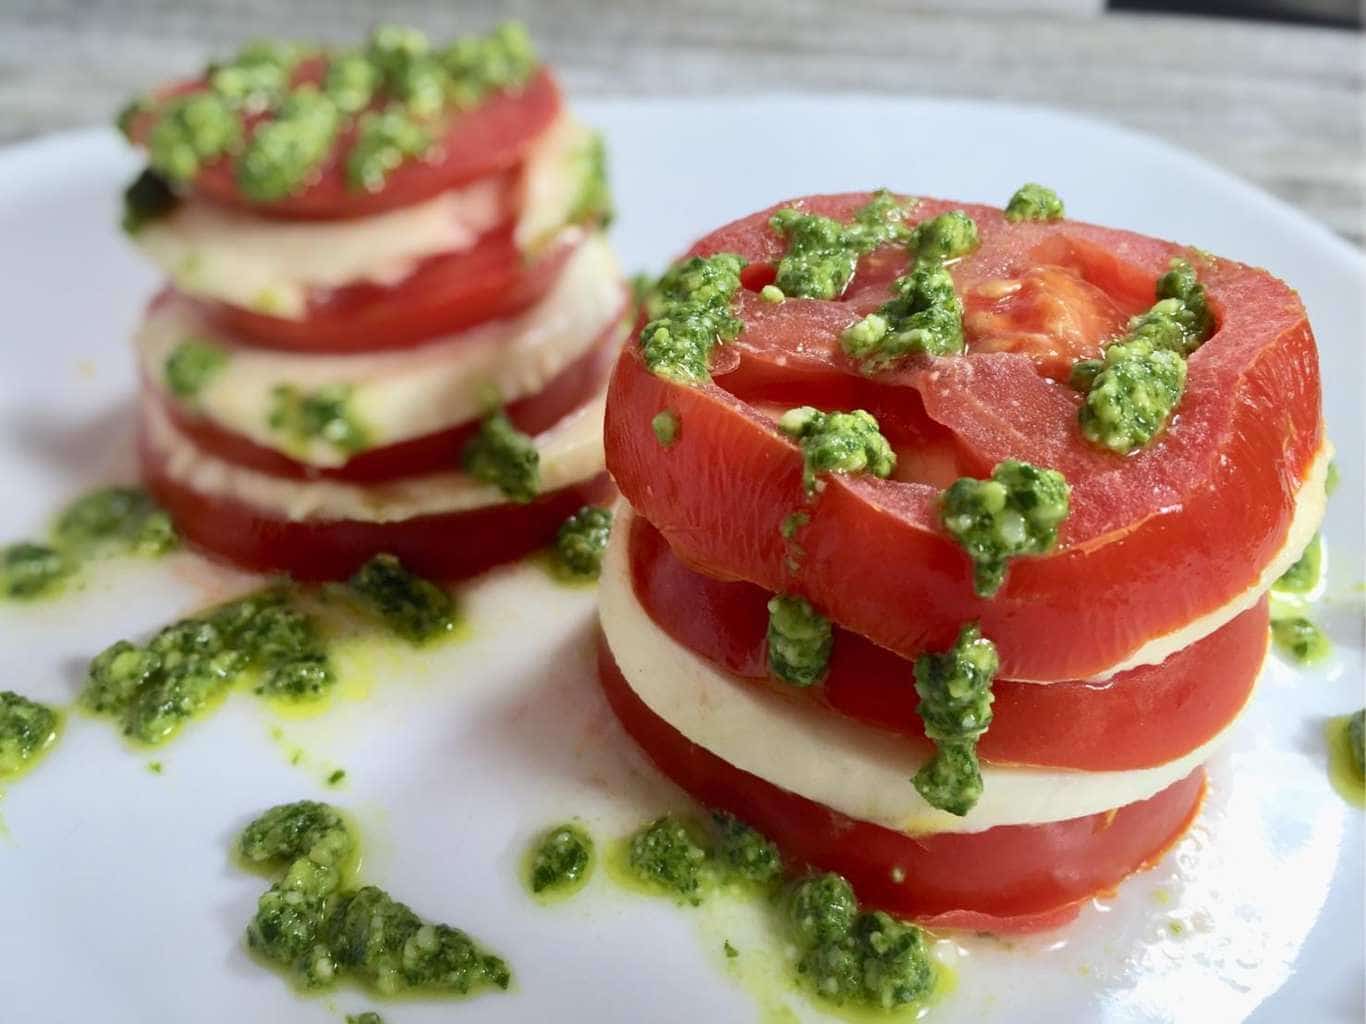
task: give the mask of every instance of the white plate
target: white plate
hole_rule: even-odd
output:
[[[550,911],[529,902],[515,871],[527,838],[544,825],[578,814],[604,839],[677,802],[616,728],[592,682],[592,592],[559,589],[525,566],[469,587],[464,600],[473,638],[424,658],[386,651],[372,659],[373,694],[312,719],[282,722],[242,695],[155,756],[129,751],[106,724],[73,717],[57,749],[0,802],[0,1020],[19,1022],[326,1022],[370,1003],[356,990],[303,1002],[246,957],[240,937],[264,882],[233,868],[226,851],[237,827],[271,803],[312,795],[350,807],[365,827],[366,875],[430,917],[464,926],[512,961],[517,988],[464,1004],[409,1002],[385,1013],[396,1024],[455,1019],[625,1021],[749,1020],[771,1011],[784,990],[755,979],[775,964],[759,952],[745,908],[689,912],[619,892],[600,874],[583,896]],[[1073,216],[1173,238],[1272,269],[1302,290],[1323,350],[1328,418],[1344,480],[1329,514],[1331,606],[1320,613],[1337,646],[1333,662],[1319,671],[1295,673],[1273,659],[1232,750],[1213,765],[1210,803],[1191,836],[1158,866],[1060,932],[1012,944],[965,939],[958,991],[933,1011],[936,1021],[1361,1020],[1363,1003],[1362,818],[1330,790],[1320,730],[1323,717],[1361,706],[1362,456],[1360,398],[1365,283],[1359,253],[1274,200],[1182,153],[1126,131],[1044,110],[981,104],[843,99],[583,103],[583,113],[609,133],[620,213],[616,237],[627,268],[656,269],[703,230],[784,196],[873,186],[999,203],[1027,178],[1057,187]],[[0,479],[6,483],[0,538],[38,531],[59,502],[101,480],[126,479],[132,370],[124,339],[156,281],[116,232],[117,191],[137,163],[110,131],[49,138],[0,154]],[[75,697],[87,658],[115,638],[137,636],[246,582],[183,554],[157,565],[106,564],[83,591],[46,605],[0,608],[0,684],[61,704]],[[724,966],[722,937],[742,947],[743,980]],[[321,778],[339,764],[350,773],[344,790],[327,790]]]

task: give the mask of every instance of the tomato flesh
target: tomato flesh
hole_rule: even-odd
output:
[[[1040,825],[1001,826],[974,833],[951,833],[911,836],[847,817],[738,769],[683,736],[655,714],[634,694],[600,635],[598,674],[609,704],[627,732],[665,775],[705,806],[728,811],[777,842],[790,866],[837,872],[850,880],[862,904],[937,927],[1009,932],[1038,930],[1066,923],[1089,897],[1112,890],[1125,877],[1155,862],[1186,830],[1200,807],[1205,779],[1201,768],[1151,798],[1109,812]]]
[[[204,452],[235,464],[289,479],[332,479],[358,483],[376,483],[446,470],[458,465],[465,445],[479,429],[479,420],[468,421],[451,428],[360,453],[339,467],[319,467],[302,463],[217,424],[164,395],[159,400],[175,427]],[[587,352],[563,369],[542,390],[507,405],[504,412],[518,429],[531,435],[543,432],[589,400],[603,386],[620,346],[621,329],[615,319]]]
[[[1108,771],[1153,767],[1183,757],[1221,733],[1249,700],[1267,648],[1269,611],[1266,599],[1222,628],[1157,665],[1137,667],[1100,685],[1077,681],[1042,684],[995,680],[994,720],[977,745],[982,759],[988,763]],[[637,516],[631,519],[629,555],[634,593],[653,622],[679,643],[722,670],[759,685],[774,685],[791,698],[815,701],[850,718],[903,735],[917,746],[930,749],[918,711],[912,664],[852,632],[836,626],[828,675],[822,685],[802,691],[768,679],[765,643],[768,593],[747,582],[714,580],[680,563],[651,524]]]
[[[1323,441],[1315,344],[1302,306],[1290,288],[1261,271],[1227,261],[1200,264],[1200,275],[1217,313],[1219,329],[1190,359],[1187,387],[1174,425],[1150,447],[1126,458],[1093,448],[1079,435],[1079,394],[1042,374],[1029,353],[981,350],[957,357],[915,360],[873,379],[858,373],[839,348],[839,332],[887,297],[888,254],[867,257],[840,302],[792,299],[773,305],[743,290],[737,307],[746,329],[717,353],[711,382],[685,387],[647,371],[636,344],[627,345],[610,386],[605,436],[608,466],[627,500],[658,529],[683,561],[715,577],[744,579],[772,592],[801,592],[835,621],[906,658],[950,645],[962,623],[976,620],[999,647],[1004,678],[1033,681],[1084,679],[1104,673],[1151,639],[1180,629],[1242,596],[1284,544],[1300,487]],[[947,471],[982,477],[1006,457],[1062,470],[1072,485],[1072,510],[1053,553],[1014,560],[1004,587],[990,600],[974,595],[968,557],[939,524],[938,498]],[[963,206],[978,223],[982,247],[951,268],[960,292],[992,280],[1017,278],[1037,267],[1040,253],[1110,298],[1110,316],[1129,314],[1180,250],[1168,242],[1072,222],[1009,224],[991,207]],[[800,451],[755,403],[778,400],[891,415],[899,433],[934,438],[934,464],[911,469],[912,480],[833,475],[810,502],[802,492]],[[763,212],[722,229],[693,246],[693,255],[734,250],[755,264],[774,264],[785,248]],[[663,453],[649,429],[650,418],[666,408],[684,424],[677,440]],[[847,220],[868,195],[811,198],[809,209]],[[811,518],[793,539],[803,551],[794,574],[781,524],[798,509]],[[926,199],[914,211],[918,220],[958,205]],[[1091,324],[1076,337],[1090,339],[1105,316],[1060,319]]]

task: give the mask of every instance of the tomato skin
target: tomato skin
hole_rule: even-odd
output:
[[[1078,681],[1039,684],[997,679],[993,685],[995,718],[977,746],[985,763],[1109,771],[1154,767],[1185,756],[1219,734],[1244,707],[1252,692],[1268,646],[1269,606],[1265,599],[1218,631],[1175,654],[1160,665],[1138,667],[1099,685]],[[898,733],[914,745],[931,750],[918,712],[912,664],[858,635],[836,626],[828,677],[820,686],[800,691],[770,680],[766,665],[767,593],[749,582],[715,580],[688,569],[672,553],[657,530],[637,515],[630,520],[629,549],[634,594],[654,623],[678,642],[722,670],[758,685],[773,685],[791,699],[816,701],[850,718]]]
[[[514,225],[507,225],[482,237],[473,249],[428,258],[397,285],[355,284],[311,298],[307,316],[298,320],[275,317],[220,302],[198,300],[208,319],[237,340],[261,348],[322,354],[347,354],[414,347],[497,318],[515,315],[531,307],[549,292],[580,240],[570,236],[528,261],[514,241]]]
[[[366,451],[337,467],[309,466],[212,422],[158,391],[158,399],[175,428],[202,450],[220,459],[276,476],[294,479],[329,479],[360,483],[377,483],[446,470],[459,465],[464,446],[479,429],[480,420],[467,421],[449,429]],[[622,329],[614,319],[585,354],[570,364],[538,392],[507,405],[505,411],[514,426],[532,436],[546,430],[592,398],[603,385],[620,348]]]
[[[283,572],[300,581],[345,580],[375,553],[394,553],[410,570],[432,579],[450,581],[471,577],[497,565],[518,559],[549,543],[564,520],[586,504],[599,504],[611,498],[614,488],[605,472],[575,485],[544,494],[529,504],[504,504],[385,523],[317,520],[291,521],[264,514],[243,503],[204,495],[172,479],[166,472],[163,458],[142,436],[139,447],[143,483],[170,516],[184,538],[204,554],[252,572]]]
[[[1146,643],[1223,607],[1251,587],[1284,543],[1301,484],[1323,442],[1317,355],[1303,307],[1290,289],[1263,272],[1222,260],[1200,270],[1220,320],[1220,330],[1190,358],[1187,388],[1175,426],[1149,448],[1124,459],[1091,447],[1079,436],[1076,392],[1040,375],[1028,357],[1003,351],[918,361],[871,381],[854,372],[838,348],[838,331],[886,296],[886,268],[860,269],[842,302],[793,299],[771,306],[745,291],[738,307],[747,328],[713,360],[713,381],[689,388],[650,375],[635,344],[628,344],[612,378],[606,424],[607,464],[627,500],[661,531],[681,560],[712,576],[748,580],[771,592],[799,592],[838,623],[907,658],[951,644],[962,622],[977,620],[999,648],[1004,678],[1049,682],[1102,675]],[[1004,587],[989,601],[973,594],[969,559],[939,525],[939,483],[832,475],[814,501],[804,505],[798,448],[749,403],[785,386],[785,401],[838,396],[840,407],[893,408],[898,387],[922,430],[938,430],[960,473],[982,476],[1010,456],[1061,470],[1072,485],[1072,509],[1054,553],[1014,560]],[[1085,280],[1102,288],[1125,310],[1145,277],[1147,291],[1178,249],[1170,243],[1077,223],[1008,225],[991,207],[963,206],[978,222],[983,247],[952,268],[959,288],[1029,269],[1033,251],[1057,238]],[[736,251],[755,262],[773,262],[783,250],[763,211],[708,236],[690,252]],[[795,539],[804,552],[794,576],[780,529],[784,517],[800,508],[811,518]],[[677,441],[662,453],[648,426],[660,409],[671,410],[684,425]],[[810,209],[846,219],[868,196],[813,197]],[[928,199],[917,208],[917,218],[959,205]]]
[[[1109,812],[1044,825],[995,827],[981,832],[910,836],[848,817],[739,770],[684,737],[642,703],[620,672],[603,637],[599,636],[599,677],[608,701],[624,728],[663,773],[703,805],[728,811],[777,842],[790,866],[837,872],[850,880],[862,904],[937,927],[1010,932],[1054,927],[1073,917],[1080,901],[1114,888],[1123,878],[1155,862],[1186,831],[1199,808],[1205,787],[1201,768],[1151,798]],[[892,872],[899,867],[901,882],[893,881]]]
[[[247,199],[237,187],[231,160],[224,157],[206,164],[192,182],[192,191],[203,199],[242,209],[261,216],[290,219],[325,220],[364,217],[418,203],[445,190],[512,168],[520,161],[536,138],[554,121],[563,107],[559,88],[549,70],[541,67],[520,91],[495,93],[474,110],[451,115],[432,157],[406,161],[389,173],[382,188],[374,191],[355,191],[346,181],[345,158],[356,132],[354,123],[341,129],[332,153],[309,185],[287,198],[266,202]],[[203,80],[177,84],[160,91],[157,98],[166,99],[206,88]],[[318,80],[322,71],[319,62],[305,62],[294,74],[295,83]],[[135,142],[142,142],[150,131],[153,117],[144,114],[133,122],[131,134]]]

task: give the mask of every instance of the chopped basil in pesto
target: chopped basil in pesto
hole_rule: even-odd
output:
[[[773,304],[780,304],[785,301],[786,296],[782,290],[777,286],[773,284],[767,284],[760,291],[760,297],[766,302]]]
[[[643,827],[630,837],[627,850],[628,866],[634,876],[646,885],[672,895],[676,899],[696,905],[700,903],[707,874],[708,851],[689,825],[674,817],[666,815]]]
[[[1272,638],[1278,650],[1296,663],[1306,665],[1321,661],[1331,653],[1332,643],[1319,627],[1304,615],[1273,613],[1271,624]]]
[[[568,223],[607,226],[613,218],[613,203],[608,179],[606,147],[601,134],[594,132],[573,155],[574,166],[569,171],[570,177],[580,183],[567,217]]]
[[[923,931],[913,924],[900,921],[881,911],[859,911],[851,886],[837,874],[812,875],[796,884],[788,900],[788,918],[799,952],[797,969],[800,980],[820,999],[839,1006],[887,1010],[926,1000],[935,986],[935,971]]]
[[[722,872],[728,878],[764,885],[772,884],[781,878],[783,871],[783,860],[776,844],[731,814],[724,812],[713,812],[712,821],[716,836],[715,857]]]
[[[533,893],[560,896],[572,894],[585,884],[592,868],[593,856],[593,841],[585,830],[575,824],[564,824],[546,831],[534,843],[528,859],[527,882]]]
[[[387,625],[392,632],[414,644],[424,643],[454,630],[456,617],[455,603],[450,594],[434,583],[411,572],[392,554],[382,553],[372,557],[349,579],[347,586],[365,608]]]
[[[464,471],[477,479],[495,486],[513,502],[530,503],[540,491],[539,454],[531,437],[517,429],[501,410],[484,419],[477,434],[467,444],[461,457]]]
[[[646,301],[647,322],[640,332],[640,342],[646,365],[657,376],[687,384],[708,380],[710,355],[715,343],[733,340],[744,326],[732,309],[745,261],[734,254],[719,253],[708,257],[693,257],[672,266],[660,279]]]
[[[1320,580],[1322,559],[1322,536],[1316,533],[1297,561],[1286,570],[1273,585],[1273,589],[1286,593],[1305,594],[1314,590]]]
[[[49,545],[31,542],[18,542],[7,546],[0,553],[0,594],[12,598],[35,598],[51,592],[75,569],[73,563],[63,551]]]
[[[165,177],[151,168],[145,168],[125,189],[123,195],[123,215],[121,223],[122,229],[130,235],[135,235],[149,224],[170,214],[179,204],[179,198]]]
[[[56,740],[59,716],[53,710],[11,691],[0,691],[0,778],[15,775],[36,760]]]
[[[259,203],[284,199],[305,187],[320,168],[332,149],[340,124],[340,115],[335,104],[314,85],[295,88],[281,105],[273,118],[256,126],[235,164],[235,181],[244,196]]]
[[[804,687],[820,682],[826,674],[833,643],[833,633],[830,621],[820,614],[802,597],[793,595],[777,595],[768,601],[769,621],[767,635],[767,653],[769,669],[774,676],[795,686]]]
[[[169,517],[143,489],[135,487],[112,486],[96,490],[72,502],[59,514],[53,529],[53,542],[66,552],[86,557],[108,553],[128,553],[153,556],[165,553],[178,545],[179,539]]]
[[[440,111],[445,101],[445,71],[424,33],[414,28],[394,25],[383,25],[374,30],[368,42],[365,55],[381,76],[387,93],[404,104],[410,113],[418,117],[430,118]]]
[[[303,54],[303,49],[293,44],[272,40],[258,40],[245,46],[230,62],[210,67],[209,84],[216,93],[235,107],[251,112],[266,110],[278,104],[288,91],[292,71]]]
[[[389,174],[408,159],[421,156],[429,150],[435,141],[428,128],[401,107],[391,107],[384,110],[365,113],[360,119],[355,141],[347,156],[346,165],[348,184],[355,190],[379,191],[383,186]]]
[[[1366,708],[1356,712],[1348,717],[1346,728],[1346,734],[1348,749],[1351,756],[1352,765],[1358,777],[1366,778]]]
[[[323,79],[323,91],[342,114],[353,115],[367,108],[381,84],[382,77],[380,69],[364,54],[357,52],[347,52],[336,55],[329,63]]]
[[[652,430],[659,444],[666,448],[673,444],[677,438],[680,424],[677,416],[669,410],[662,410],[653,417],[651,421]]]
[[[222,97],[210,92],[195,92],[168,102],[160,108],[147,139],[148,158],[151,168],[171,182],[186,182],[199,172],[203,163],[214,160],[236,149],[241,142],[242,128],[238,115]]]
[[[1022,221],[1051,221],[1061,219],[1064,215],[1064,204],[1057,194],[1051,189],[1037,183],[1030,182],[1023,185],[1012,194],[1005,208],[1004,215],[1006,220],[1015,223]]]
[[[936,743],[936,753],[918,771],[913,781],[918,792],[932,806],[959,816],[966,815],[981,797],[982,781],[976,750],[977,740],[992,723],[992,683],[1000,663],[993,643],[982,636],[976,624],[963,627],[953,648],[945,652],[924,654],[915,660],[916,691],[920,698],[917,711],[923,721],[927,737]]]
[[[769,219],[770,228],[788,238],[788,249],[779,262],[775,284],[783,295],[830,300],[842,295],[856,269],[859,257],[884,244],[907,241],[911,232],[902,224],[907,208],[906,202],[881,189],[870,202],[856,212],[852,222],[846,225],[827,217],[806,213],[796,208],[780,209]]]
[[[799,442],[803,455],[803,483],[808,496],[824,485],[817,477],[824,473],[852,473],[867,472],[880,478],[888,477],[896,465],[896,457],[890,445],[880,432],[876,419],[864,410],[826,413],[809,406],[787,410],[778,421],[778,429]]]
[[[970,216],[962,210],[952,210],[918,223],[911,232],[910,245],[921,260],[947,261],[959,258],[972,252],[979,246],[980,242],[977,226]]]
[[[373,1011],[367,1011],[362,1013],[354,1015],[348,1015],[346,1018],[346,1024],[385,1024],[383,1018],[377,1013]]]
[[[602,558],[608,542],[612,525],[612,510],[603,507],[589,505],[583,507],[561,525],[557,533],[554,547],[556,560],[560,568],[572,577],[588,580],[599,578]]]
[[[506,964],[459,929],[427,923],[406,906],[375,886],[348,889],[349,869],[358,844],[341,816],[329,806],[307,801],[274,808],[247,827],[237,845],[247,860],[285,870],[283,877],[262,896],[246,934],[249,947],[287,971],[304,988],[323,989],[348,976],[384,995],[412,992],[461,995],[491,987],[506,989],[512,978]]]
[[[1035,555],[1047,552],[1056,544],[1058,528],[1069,512],[1070,487],[1061,473],[1017,460],[1006,460],[996,466],[989,481],[962,477],[942,493],[940,502],[941,516],[946,529],[964,549],[974,566],[974,589],[979,596],[992,597],[1004,582],[1009,560],[1022,555]]]
[[[226,351],[220,347],[198,338],[190,337],[180,342],[165,359],[163,374],[167,387],[177,398],[190,399],[196,396],[227,364],[229,358]]]
[[[352,394],[350,385],[329,385],[310,392],[303,392],[290,385],[278,385],[273,390],[268,426],[298,446],[304,446],[313,441],[323,441],[344,452],[356,453],[369,446],[368,432],[359,421],[350,406]]]
[[[864,373],[876,372],[905,356],[920,354],[943,356],[962,352],[965,344],[962,324],[963,306],[948,270],[936,260],[922,260],[908,273],[894,280],[891,287],[894,297],[844,331],[841,336],[841,345],[846,353],[861,364]]]
[[[441,52],[441,62],[448,76],[446,91],[448,99],[457,110],[469,109],[480,104],[495,91],[514,91],[526,86],[537,66],[538,58],[524,26],[516,21],[501,23],[488,35],[481,37],[462,37]]]

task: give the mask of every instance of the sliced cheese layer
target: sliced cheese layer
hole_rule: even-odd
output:
[[[243,346],[216,332],[189,302],[174,297],[152,308],[133,340],[144,378],[165,393],[165,365],[178,345],[190,338],[220,347],[228,358],[193,399],[194,410],[219,426],[310,465],[325,467],[342,465],[351,454],[322,440],[301,441],[270,426],[276,388],[284,384],[303,394],[337,386],[349,389],[349,408],[373,448],[441,431],[482,416],[491,401],[509,403],[541,391],[554,377],[585,354],[620,314],[627,297],[612,250],[600,234],[582,242],[545,298],[521,315],[491,322],[415,348],[350,355],[312,355]]]
[[[440,194],[424,202],[368,217],[335,221],[292,221],[267,218],[202,201],[187,200],[173,214],[140,230],[134,239],[147,256],[184,292],[283,318],[299,319],[305,316],[310,292],[365,282],[385,286],[400,282],[425,258],[472,248],[479,237],[518,213],[517,239],[525,251],[563,226],[577,197],[585,167],[579,156],[589,132],[566,114],[555,122],[529,154],[521,174],[499,174]]]
[[[1233,722],[1211,741],[1181,758],[1153,768],[1108,773],[983,765],[984,795],[969,814],[961,818],[930,807],[910,782],[926,755],[893,734],[863,725],[808,701],[786,699],[781,693],[729,676],[672,639],[654,623],[634,595],[628,563],[629,507],[620,502],[603,566],[599,594],[601,624],[611,651],[632,689],[651,710],[690,740],[733,765],[789,792],[819,802],[847,816],[911,834],[980,831],[1000,825],[1039,824],[1099,813],[1153,796],[1206,761],[1231,730]]]
[[[204,452],[175,428],[156,399],[145,395],[141,407],[141,422],[147,444],[164,460],[169,478],[201,494],[245,504],[268,516],[293,521],[306,520],[392,522],[426,515],[464,511],[508,502],[499,489],[456,470],[376,484],[362,485],[326,479],[308,481],[277,477],[221,460]],[[605,390],[533,440],[540,457],[540,491],[545,493],[585,481],[604,471],[602,435]]]

